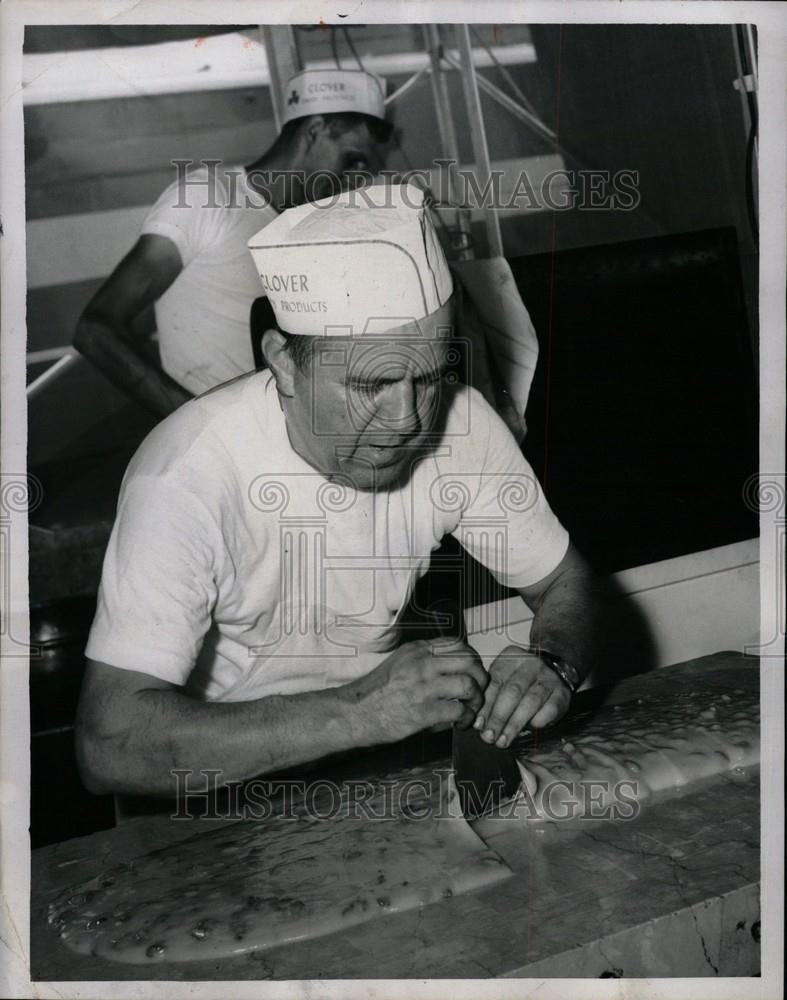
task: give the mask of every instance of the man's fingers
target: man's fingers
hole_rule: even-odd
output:
[[[449,655],[456,651],[470,648],[462,638],[457,636],[441,636],[425,640],[435,655]]]
[[[530,724],[532,728],[540,728],[548,726],[557,721],[564,715],[568,708],[570,702],[570,698],[567,689],[557,688],[550,696],[546,702],[533,717]]]
[[[434,709],[434,715],[438,721],[436,725],[454,724],[462,728],[468,728],[472,723],[476,711],[458,699],[438,699]]]
[[[512,679],[502,686],[493,705],[489,711],[488,717],[482,732],[482,738],[489,743],[494,743],[500,735],[512,714],[520,703],[525,694],[527,688],[524,682],[520,680]]]
[[[474,727],[478,730],[484,729],[487,720],[496,701],[503,682],[498,676],[491,673],[489,675],[489,681],[484,693],[484,700],[483,705],[474,722]]]
[[[485,694],[484,706],[479,714],[482,721],[476,720],[476,726],[482,733],[482,737],[488,742],[493,743],[498,738],[511,715],[526,693],[543,666],[540,660],[530,657],[515,663],[513,656],[506,659],[496,660],[490,672],[490,682]]]
[[[443,640],[437,640],[432,643],[432,651],[434,655],[436,669],[441,674],[467,674],[472,678],[483,692],[489,681],[489,677],[477,653],[463,641],[456,642]]]
[[[552,694],[552,690],[535,680],[527,691],[502,728],[498,735],[496,742],[498,746],[507,746],[546,704]]]
[[[521,663],[522,655],[522,650],[517,647],[507,647],[493,662],[488,675],[488,684],[485,690],[484,704],[473,725],[477,729],[482,730],[491,716],[492,711],[501,689],[507,681],[516,671],[517,666]],[[516,658],[512,653],[515,648],[519,654]]]
[[[464,706],[459,717],[455,722],[456,726],[461,729],[466,729],[471,727],[475,714],[475,710],[462,703],[459,703]]]
[[[473,717],[480,708],[483,702],[483,695],[475,679],[465,674],[455,674],[451,675],[442,675],[439,679],[439,698],[461,700],[473,710]]]

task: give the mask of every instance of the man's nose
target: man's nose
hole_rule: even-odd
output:
[[[388,431],[393,431],[402,436],[408,436],[417,432],[420,426],[420,420],[414,383],[407,379],[402,379],[389,387],[388,391],[384,393],[379,405],[377,415],[380,425]]]

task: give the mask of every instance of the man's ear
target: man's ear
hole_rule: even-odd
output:
[[[267,365],[273,373],[277,386],[278,392],[282,395],[290,397],[294,396],[294,384],[295,364],[290,353],[286,348],[285,338],[279,330],[274,328],[268,328],[262,336],[262,349]]]
[[[309,118],[304,130],[304,135],[308,146],[312,146],[317,139],[326,129],[327,123],[322,115],[314,115]]]

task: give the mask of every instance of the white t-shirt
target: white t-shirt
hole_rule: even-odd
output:
[[[162,365],[169,376],[196,395],[254,368],[250,336],[250,310],[254,299],[264,294],[247,245],[248,239],[278,216],[276,212],[249,184],[246,171],[241,167],[202,168],[188,174],[186,184],[173,183],[164,191],[143,222],[142,233],[167,237],[178,247],[184,269],[154,305]]]
[[[155,428],[130,463],[120,495],[118,514],[105,558],[97,611],[86,652],[91,659],[154,675],[208,700],[238,701],[342,685],[374,669],[397,643],[397,620],[444,535],[450,532],[505,585],[520,587],[539,582],[557,566],[568,548],[568,535],[550,509],[531,470],[507,428],[475,389],[457,387],[440,444],[417,464],[407,483],[387,492],[358,491],[325,479],[291,449],[272,375],[260,371],[185,405]]]

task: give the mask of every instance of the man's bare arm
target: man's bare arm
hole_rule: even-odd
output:
[[[220,770],[219,784],[247,779],[340,751],[398,740],[421,730],[453,723],[469,726],[481,704],[487,678],[477,654],[460,641],[407,642],[362,679],[340,687],[292,695],[274,695],[247,702],[208,703],[191,698],[178,687],[145,674],[89,660],[77,718],[76,745],[80,769],[86,786],[95,793],[115,791],[136,794],[173,795],[175,788],[173,769]]]
[[[530,642],[566,659],[577,669],[583,678],[589,673],[595,657],[600,636],[600,617],[603,603],[600,582],[575,547],[570,544],[566,554],[555,570],[536,585],[520,590],[520,595],[535,614],[531,630]]]
[[[520,594],[535,614],[531,630],[530,644],[562,657],[585,678],[593,665],[600,639],[603,602],[599,582],[575,548],[570,546],[564,558],[555,570],[535,585],[521,589]],[[527,724],[537,728],[553,723],[564,715],[570,702],[570,691],[560,677],[535,654],[510,644],[496,658],[490,668],[490,681],[486,691],[484,704],[474,724],[487,742],[506,747]]]
[[[74,339],[74,347],[92,362],[117,386],[146,408],[159,416],[166,416],[192,396],[146,357],[142,349],[146,337],[142,337],[133,330],[133,320],[164,293],[182,270],[180,254],[174,243],[165,237],[156,235],[143,235],[89,302],[78,323]]]

